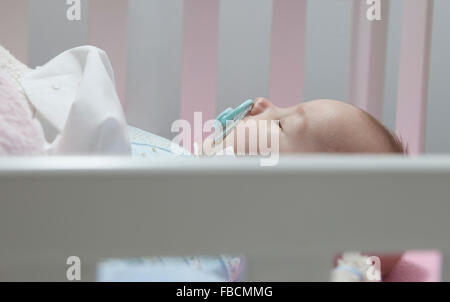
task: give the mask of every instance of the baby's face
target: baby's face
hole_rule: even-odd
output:
[[[368,152],[372,153],[385,152],[389,147],[385,141],[374,127],[373,123],[367,114],[355,107],[342,102],[330,100],[319,100],[307,102],[292,107],[284,108],[276,106],[265,98],[257,98],[250,114],[235,127],[233,135],[229,135],[225,140],[225,147],[233,146],[237,153],[238,147],[244,145],[247,153],[250,143],[255,140],[259,140],[265,134],[269,143],[271,135],[279,135],[279,152],[284,153],[297,153],[346,152],[363,153]],[[245,136],[236,134],[240,132],[245,134],[246,123],[252,119],[259,123],[274,121],[277,128],[272,127],[258,127],[258,135],[250,135],[248,130]]]

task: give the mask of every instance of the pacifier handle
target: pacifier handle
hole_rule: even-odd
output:
[[[215,129],[219,128],[222,132],[218,135],[216,137],[214,140],[215,143],[221,138],[225,137],[236,125],[239,121],[243,119],[252,109],[254,102],[251,98],[234,109],[232,108],[228,108],[221,113],[216,119]],[[233,121],[231,125],[227,125],[227,121]]]
[[[226,120],[231,113],[233,112],[233,108],[230,107],[226,109],[215,119],[218,120],[221,124],[225,124],[223,122],[225,121],[226,123]]]
[[[225,126],[227,121],[229,120],[233,120],[239,115],[243,112],[249,109],[250,106],[253,106],[254,101],[251,99],[249,99],[234,109],[230,107],[230,108],[225,109],[217,118],[218,121],[224,126]]]

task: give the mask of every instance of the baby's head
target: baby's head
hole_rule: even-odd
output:
[[[279,132],[279,153],[399,153],[403,154],[407,152],[399,139],[391,133],[379,122],[369,114],[351,105],[342,102],[331,100],[318,100],[307,102],[288,108],[279,108],[265,98],[257,98],[250,113],[234,130],[235,134],[240,131],[244,134],[247,122],[253,119],[259,123],[263,121],[279,121],[277,132]],[[226,146],[233,145],[236,153],[238,144],[245,145],[248,153],[249,143],[261,136],[261,130],[266,131],[269,143],[274,128],[269,127],[265,130],[258,128],[258,135],[249,135],[249,130],[246,135],[233,135],[233,140],[226,140]]]

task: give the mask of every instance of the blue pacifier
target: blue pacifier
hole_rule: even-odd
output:
[[[240,121],[250,112],[253,106],[254,102],[251,98],[234,109],[230,107],[223,111],[216,119],[214,127],[215,127],[217,135],[214,140],[214,144],[215,143],[224,138],[237,124]]]

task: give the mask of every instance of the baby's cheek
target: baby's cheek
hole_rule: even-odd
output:
[[[279,153],[301,153],[302,151],[302,149],[300,145],[296,143],[293,143],[289,138],[285,137],[281,137],[279,143]]]
[[[311,153],[320,152],[315,143],[314,139],[306,137],[302,137],[285,135],[280,135],[280,153]]]

